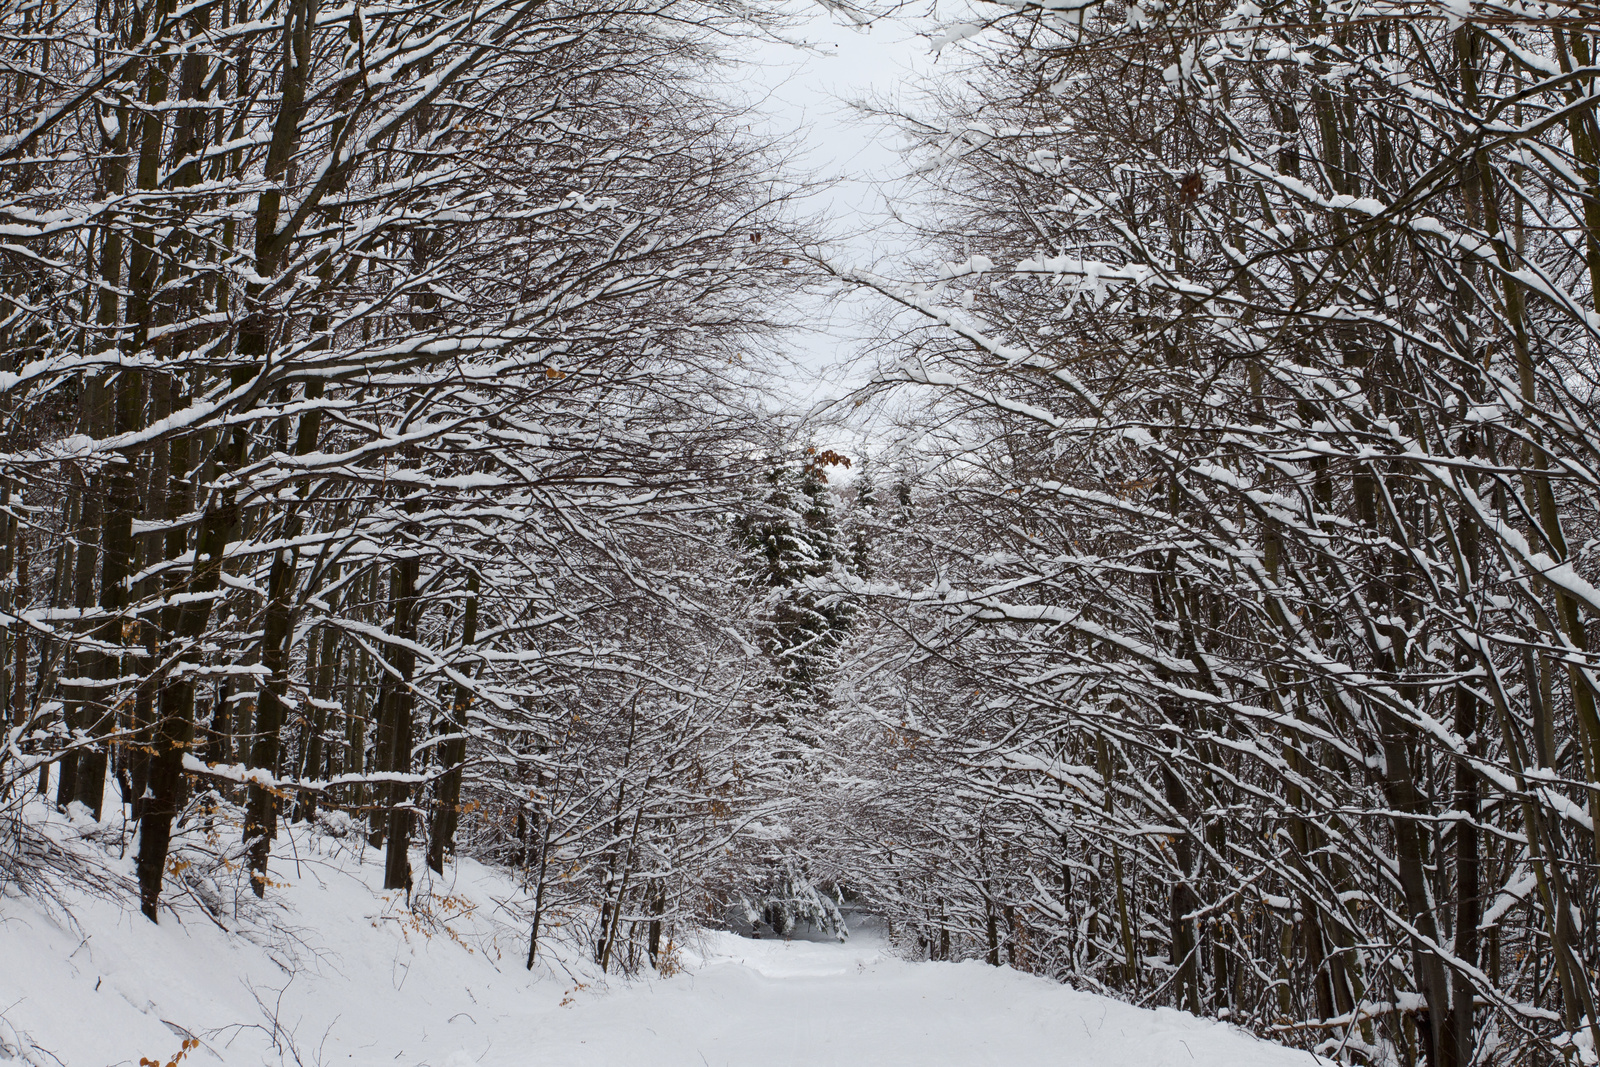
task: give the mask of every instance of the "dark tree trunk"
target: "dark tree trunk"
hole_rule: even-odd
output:
[[[1465,816],[1455,823],[1456,875],[1455,955],[1470,967],[1479,964],[1479,924],[1482,919],[1483,906],[1481,890],[1479,832],[1475,822],[1479,813],[1479,785],[1477,775],[1465,758],[1456,762],[1454,808]],[[1474,1019],[1474,990],[1471,982],[1453,973],[1453,1015],[1454,1047],[1458,1064],[1472,1063],[1476,1042]],[[1478,728],[1478,701],[1466,685],[1457,688],[1455,732],[1475,748]],[[1464,650],[1459,660],[1464,669],[1472,666],[1472,655]]]
[[[390,771],[401,774],[410,773],[413,742],[413,717],[415,657],[413,645],[417,635],[416,586],[420,560],[412,554],[391,568],[392,594],[395,606],[394,633],[399,642],[394,647],[392,661],[399,676],[390,687]],[[412,873],[408,854],[414,819],[410,803],[414,791],[409,784],[394,782],[388,790],[390,807],[384,888],[410,890]]]
[[[285,717],[284,693],[287,682],[287,648],[291,619],[288,590],[294,579],[296,554],[286,548],[275,553],[270,573],[266,616],[262,641],[262,665],[267,673],[261,690],[248,765],[275,777],[280,770],[280,737]],[[278,791],[252,783],[250,787],[243,838],[249,843],[253,890],[259,898],[264,895],[271,842],[276,836]]]
[[[441,724],[441,731],[452,736],[441,745],[440,759],[445,768],[435,795],[435,808],[430,832],[427,862],[432,870],[442,873],[445,854],[454,851],[454,838],[459,822],[463,767],[466,751],[466,714],[470,705],[471,693],[467,686],[457,685],[454,691],[454,698]],[[474,572],[467,582],[468,597],[464,612],[461,647],[465,652],[476,642],[479,578]]]
[[[85,613],[94,602],[94,584],[101,513],[101,486],[98,478],[76,479],[75,491],[79,499],[74,584],[74,606]],[[70,655],[68,669],[73,677],[64,687],[66,725],[75,733],[88,727],[90,719],[85,709],[91,699],[83,679],[98,672],[98,656],[87,649],[74,649]],[[91,794],[89,783],[103,784],[104,760],[96,761],[88,750],[80,750],[62,760],[57,787],[57,804],[62,808]],[[86,422],[92,427],[90,433],[97,436],[99,399],[103,389],[98,379],[90,379],[85,390]]]
[[[169,850],[173,823],[182,802],[182,755],[193,738],[192,714],[194,695],[192,682],[179,680],[168,684],[162,691],[160,717],[155,735],[154,752],[150,760],[148,790],[141,804],[140,825],[140,845],[136,860],[136,871],[140,888],[141,910],[151,922],[158,921],[159,898]]]

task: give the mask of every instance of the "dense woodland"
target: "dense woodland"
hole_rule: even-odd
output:
[[[204,912],[217,922],[273,891],[271,841],[289,821],[384,852],[386,885],[423,911],[457,855],[517,869],[531,967],[542,935],[578,939],[603,970],[671,969],[675,937],[729,919],[838,929],[846,902],[886,916],[908,954],[1010,965],[1129,1000],[1215,1016],[1346,1064],[1455,1066],[1595,1063],[1600,1032],[1600,12],[1585,3],[1021,0],[947,12],[938,76],[906,103],[862,108],[909,147],[895,206],[923,252],[873,274],[832,251],[778,145],[706,84],[732,41],[784,33],[789,12],[743,0],[398,0],[0,0],[0,882],[43,894],[77,872],[38,844],[30,812],[52,805],[135,866],[143,915]],[[801,293],[876,293],[878,343],[857,357],[866,385],[809,420],[768,406],[760,357],[792,330]]]

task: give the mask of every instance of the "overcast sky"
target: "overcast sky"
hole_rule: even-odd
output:
[[[853,265],[869,266],[894,257],[906,247],[885,216],[884,192],[904,176],[907,164],[898,151],[900,135],[856,116],[849,104],[867,98],[891,98],[913,92],[916,75],[932,70],[934,59],[927,36],[933,20],[915,11],[862,28],[854,27],[814,3],[791,35],[811,43],[810,51],[770,43],[743,53],[750,64],[740,69],[736,93],[754,105],[772,132],[797,142],[797,169],[832,184],[804,205],[827,219],[826,229],[836,237],[830,248]],[[794,401],[815,402],[848,389],[851,374],[841,363],[857,351],[873,330],[872,302],[858,297],[806,306],[804,318],[814,327],[788,339],[784,347],[795,363],[787,381]]]

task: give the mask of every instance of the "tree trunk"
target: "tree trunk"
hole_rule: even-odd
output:
[[[447,714],[442,719],[442,731],[452,736],[441,745],[440,760],[445,769],[438,783],[430,835],[427,861],[431,869],[442,873],[445,854],[454,850],[454,839],[460,816],[460,801],[466,745],[466,714],[471,702],[471,692],[465,685],[457,685]],[[467,580],[468,599],[465,606],[460,647],[464,652],[470,650],[476,640],[478,605],[479,577],[475,570]]]
[[[417,636],[417,580],[420,562],[416,555],[409,555],[391,567],[392,594],[395,607],[394,633],[399,643],[393,646],[392,662],[399,676],[390,687],[390,770],[401,774],[410,773],[412,760],[415,653],[412,646]],[[412,879],[409,849],[414,820],[411,798],[414,790],[407,784],[395,781],[388,790],[390,808],[384,888],[410,890]]]

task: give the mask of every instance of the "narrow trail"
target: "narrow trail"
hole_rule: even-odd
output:
[[[678,1067],[830,1067],[848,1065],[1131,1067],[1310,1067],[1312,1057],[1269,1045],[1222,1026],[1172,1011],[1151,1012],[1061,987],[1045,980],[973,961],[957,964],[911,963],[892,957],[879,932],[868,925],[845,944],[746,939],[727,934],[711,934],[688,975],[608,991],[541,1017],[525,1064]]]

